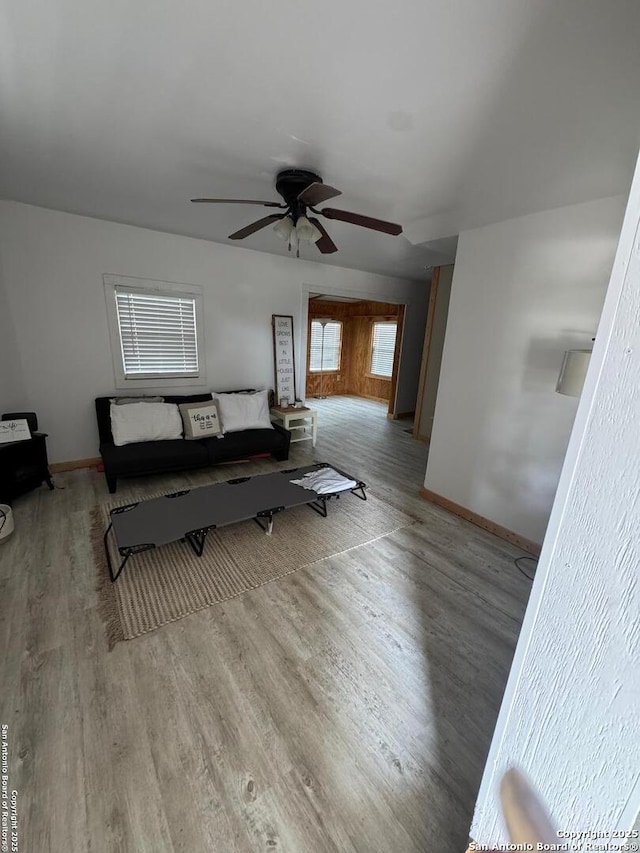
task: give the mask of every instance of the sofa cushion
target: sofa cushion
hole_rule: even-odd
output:
[[[247,458],[262,453],[274,453],[285,449],[287,444],[286,436],[274,429],[251,429],[243,431],[228,433],[221,439],[210,439],[204,442],[211,463],[230,460]]]
[[[116,447],[112,444],[102,444],[100,449],[106,468],[114,475],[124,474],[131,475],[204,466],[208,464],[210,458],[204,442],[177,440],[143,442]],[[214,438],[205,443],[218,443]]]

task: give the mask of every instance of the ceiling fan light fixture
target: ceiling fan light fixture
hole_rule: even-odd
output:
[[[315,243],[322,238],[322,234],[320,230],[312,223],[311,222],[312,233],[312,237],[311,242]]]
[[[279,221],[274,227],[274,232],[282,239],[286,241],[290,240],[292,233],[295,229],[293,220],[289,215]]]
[[[320,231],[303,215],[298,218],[295,229],[299,241],[304,242],[315,243],[322,236]]]

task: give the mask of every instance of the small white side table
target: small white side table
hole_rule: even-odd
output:
[[[309,408],[297,408],[291,407],[284,409],[277,407],[273,407],[270,411],[271,417],[280,425],[292,433],[291,443],[311,440],[313,448],[316,446],[317,436],[317,411]]]

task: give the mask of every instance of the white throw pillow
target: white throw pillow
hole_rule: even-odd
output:
[[[223,394],[213,394],[217,403],[224,433],[235,432],[250,429],[274,429],[269,416],[268,390],[253,393]]]
[[[140,403],[121,405],[111,404],[110,408],[112,432],[115,446],[121,446],[133,443],[177,439],[182,438],[182,419],[177,405],[164,403]]]

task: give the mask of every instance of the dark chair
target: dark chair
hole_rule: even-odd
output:
[[[4,421],[9,420],[26,419],[31,433],[38,432],[38,422],[36,412],[13,412],[11,413],[6,413],[2,414],[1,419]]]
[[[53,491],[54,487],[48,465],[46,442],[47,435],[38,431],[38,422],[36,412],[11,412],[0,415],[2,421],[23,419],[27,420],[32,439],[8,443],[0,445],[0,502],[11,503],[14,498],[44,483]]]

